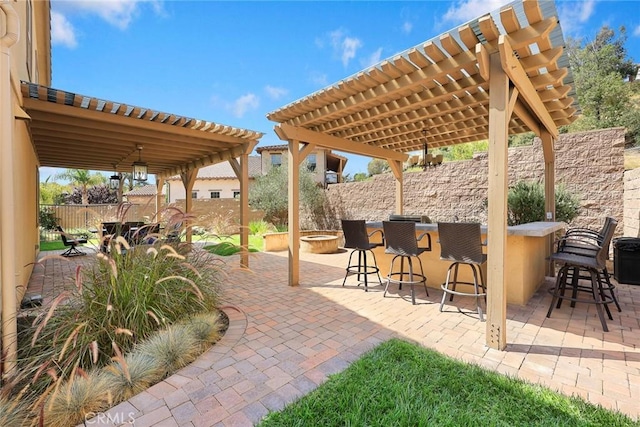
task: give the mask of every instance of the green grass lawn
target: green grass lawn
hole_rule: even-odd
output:
[[[40,241],[39,247],[40,246],[40,251],[49,251],[65,249],[65,247],[61,240],[56,240],[54,241]]]
[[[343,372],[330,377],[328,381],[309,394],[278,412],[270,413],[258,426],[483,426],[638,426],[638,423],[621,414],[608,411],[577,398],[570,398],[540,386],[530,384],[443,356],[436,352],[399,340],[391,340],[382,344],[355,362]]]
[[[211,245],[204,246],[204,249],[214,254],[225,256],[232,255],[240,251],[240,239],[239,235],[213,239],[207,239],[207,241],[214,241],[215,243]],[[263,244],[262,236],[258,235],[249,235],[249,252],[258,252],[262,250]]]

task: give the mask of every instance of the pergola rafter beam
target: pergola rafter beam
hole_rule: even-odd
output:
[[[396,152],[397,151],[383,149],[378,147],[367,145],[313,131],[300,127],[292,126],[284,123],[276,126],[276,132],[281,139],[288,141],[296,140],[317,145],[318,146],[332,149],[348,153],[370,156],[376,158],[404,161],[408,159],[408,155]]]
[[[514,50],[512,45],[508,36],[501,35],[498,43],[500,54],[500,58],[503,69],[511,81],[518,89],[521,95],[534,114],[549,133],[555,138],[559,135],[558,130],[556,125],[546,109],[536,90],[519,61],[514,54]]]

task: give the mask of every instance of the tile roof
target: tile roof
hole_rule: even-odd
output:
[[[130,191],[123,194],[123,195],[128,196],[155,196],[157,193],[156,186],[152,184],[148,184],[150,185],[145,185],[141,187],[137,187]],[[163,189],[162,194],[164,194],[164,186]]]
[[[256,147],[255,150],[257,153],[261,153],[263,151],[275,151],[288,150],[288,144],[281,144],[279,145],[274,145],[268,146]]]

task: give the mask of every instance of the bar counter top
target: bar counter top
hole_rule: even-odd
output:
[[[534,237],[543,237],[568,227],[564,222],[534,222],[529,223],[507,227],[507,235]],[[437,223],[416,223],[416,229],[422,231],[437,232]],[[372,228],[382,228],[382,221],[366,222],[367,227]],[[487,226],[482,224],[481,229],[483,234],[487,234]]]

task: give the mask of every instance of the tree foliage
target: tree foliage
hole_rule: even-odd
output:
[[[628,128],[629,136],[636,142],[640,141],[640,121],[638,117],[640,112],[632,101],[632,86],[625,81],[637,73],[637,68],[632,59],[628,58],[624,45],[627,39],[625,27],[621,27],[617,36],[613,29],[603,26],[592,42],[586,42],[582,40],[568,39],[567,50],[571,68],[574,78],[578,101],[582,111],[582,116],[569,127],[569,131],[576,131],[598,129],[621,126]]]
[[[47,181],[40,183],[39,188],[39,196],[40,204],[64,204],[65,194],[68,194],[70,190],[69,186],[63,185],[56,182],[48,182],[48,178]]]
[[[389,165],[387,161],[382,159],[373,159],[367,164],[367,169],[370,176],[381,174],[389,170]]]
[[[112,190],[106,185],[97,185],[87,189],[87,203],[84,203],[82,198],[83,196],[80,188],[75,187],[73,192],[64,199],[65,204],[118,204],[117,190]]]
[[[82,204],[89,204],[88,193],[88,189],[90,186],[94,186],[106,183],[107,181],[106,177],[99,173],[91,173],[90,171],[79,169],[66,169],[66,170],[55,175],[55,179],[61,179],[69,181],[71,185],[80,189],[81,199]]]
[[[279,227],[288,225],[288,175],[285,167],[272,167],[266,175],[256,178],[256,180],[249,189],[249,202],[253,208],[260,209],[265,212],[265,220]],[[310,172],[305,162],[300,166],[299,173],[300,205],[312,211],[312,212],[320,208],[324,202],[324,193],[321,187],[315,182],[313,172]]]

